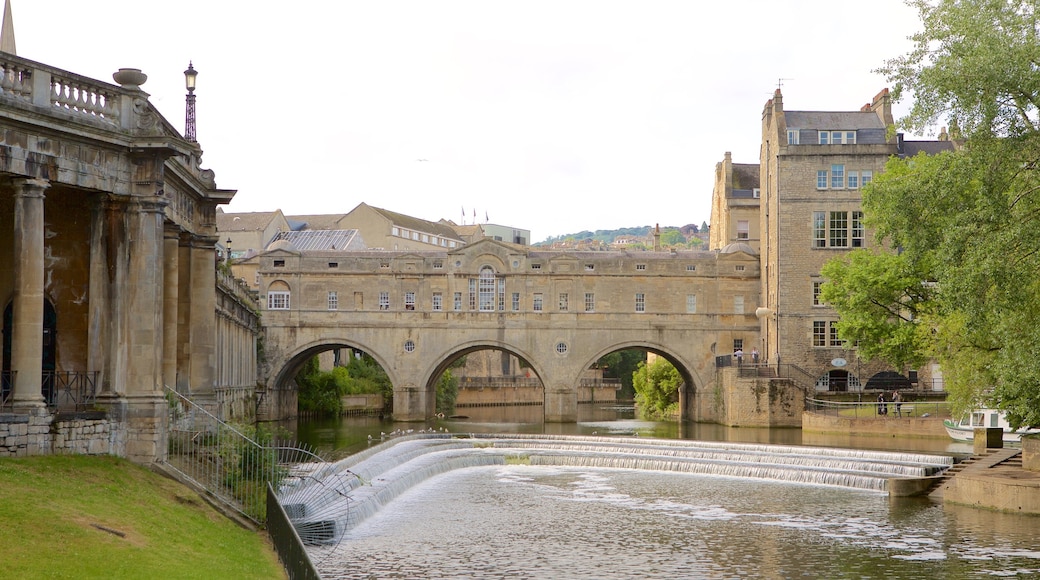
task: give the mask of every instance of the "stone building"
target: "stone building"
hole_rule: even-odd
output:
[[[7,53],[0,53],[0,230],[12,243],[0,245],[0,293],[4,313],[0,413],[0,456],[72,451],[116,454],[144,463],[163,459],[166,453],[167,404],[163,385],[189,393],[221,414],[220,402],[246,413],[255,391],[255,348],[258,329],[255,305],[228,285],[221,285],[216,272],[216,206],[230,201],[235,191],[217,188],[212,170],[202,168],[202,147],[183,136],[153,107],[141,86],[148,78],[137,69],[122,69],[113,76],[118,85],[91,79]],[[224,384],[218,368],[233,384]]]
[[[733,414],[740,413],[742,424],[797,424],[800,420],[797,405],[781,412],[771,406],[778,398],[764,402],[730,395],[716,388],[716,359],[757,340],[759,324],[754,312],[759,302],[759,259],[747,245],[733,244],[715,252],[550,251],[484,239],[452,250],[418,251],[302,249],[283,239],[259,256],[260,300],[266,334],[267,418],[276,419],[296,413],[292,378],[309,358],[334,349],[356,349],[371,355],[385,369],[394,387],[393,416],[400,420],[421,420],[433,414],[433,388],[444,369],[460,356],[489,349],[503,351],[523,360],[544,386],[545,421],[575,421],[580,391],[589,369],[606,353],[634,347],[665,356],[680,370],[687,386],[681,399],[690,418],[734,424]]]
[[[760,225],[759,164],[733,164],[731,152],[726,152],[724,160],[716,165],[715,180],[713,191],[711,214],[711,226],[709,236],[709,249],[717,250],[731,243],[742,243],[747,244],[758,253],[761,246]]]
[[[922,150],[933,153],[954,147],[951,141],[905,141],[895,132],[888,89],[879,92],[870,103],[855,111],[786,111],[779,88],[763,109],[759,173],[762,282],[761,335],[757,346],[768,361],[796,365],[816,378],[816,390],[842,391],[873,387],[870,382],[893,370],[878,361],[862,360],[837,337],[835,312],[820,301],[821,268],[828,260],[858,248],[870,248],[874,243],[873,232],[864,226],[861,189],[883,170],[890,156],[913,155]],[[921,380],[930,380],[931,369],[923,369]],[[715,205],[732,202],[715,199]],[[716,188],[717,198],[724,191]]]
[[[390,250],[414,250],[453,249],[466,243],[451,226],[441,223],[428,221],[383,209],[374,207],[362,202],[337,222],[338,229],[357,229],[367,248]]]

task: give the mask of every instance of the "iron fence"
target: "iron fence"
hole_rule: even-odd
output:
[[[13,389],[14,378],[16,371],[0,371],[0,410],[6,409],[9,407]]]
[[[182,476],[204,489],[217,500],[257,523],[265,522],[266,515],[266,487],[269,482],[277,488],[281,480],[290,474],[290,466],[312,462],[324,462],[317,455],[294,444],[278,442],[274,433],[264,428],[246,424],[233,425],[225,422],[186,397],[167,387],[165,391],[169,409],[169,428],[166,464]]]
[[[72,410],[77,411],[89,410],[96,402],[98,378],[101,372],[95,371],[46,371],[41,374],[41,394],[47,407],[52,411]],[[1,371],[0,376],[0,409],[10,409],[12,405],[14,382],[17,371]]]
[[[321,576],[316,569],[294,524],[287,514],[273,488],[269,483],[266,494],[267,502],[267,529],[275,549],[285,569],[290,580],[320,580]]]
[[[855,418],[904,417],[936,417],[947,418],[951,416],[949,406],[946,401],[922,401],[906,400],[897,403],[890,400],[862,402],[830,401],[811,398],[806,398],[806,411],[817,414],[841,417]]]
[[[95,404],[99,371],[59,371],[43,373],[44,391],[50,394],[47,402],[49,407],[62,410],[69,409],[80,411],[89,409]]]

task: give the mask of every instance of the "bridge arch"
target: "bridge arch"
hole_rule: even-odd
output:
[[[544,370],[537,360],[533,359],[533,355],[514,344],[496,340],[472,340],[465,343],[453,346],[431,356],[432,363],[424,372],[426,388],[428,392],[436,388],[436,384],[442,374],[455,360],[464,355],[489,349],[504,351],[520,358],[528,363],[539,378],[545,377]]]
[[[612,345],[603,349],[595,354],[587,363],[586,368],[610,353],[625,350],[643,350],[663,357],[671,363],[678,371],[687,385],[691,387],[695,387],[704,384],[693,365],[674,350],[659,344],[642,341],[630,341]]]
[[[347,348],[360,351],[372,357],[384,370],[392,384],[397,385],[394,370],[385,354],[371,348],[362,341],[337,337],[323,337],[323,338],[300,345],[293,351],[287,354],[275,364],[271,375],[274,379],[273,388],[280,390],[287,390],[295,377],[309,359],[323,352],[340,348]]]

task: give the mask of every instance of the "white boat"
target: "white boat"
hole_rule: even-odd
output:
[[[951,438],[960,441],[973,441],[975,428],[998,427],[1003,429],[1003,442],[1021,442],[1021,436],[1036,433],[1040,433],[1040,429],[1034,428],[1021,428],[1017,430],[1011,429],[1004,412],[993,409],[978,409],[965,414],[959,423],[949,419],[944,419],[944,425]]]

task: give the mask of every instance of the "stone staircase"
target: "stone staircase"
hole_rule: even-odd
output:
[[[966,468],[991,454],[995,450],[987,450],[982,454],[975,454],[955,464],[951,467],[944,471],[942,475],[936,478],[925,494],[937,498],[942,496],[942,491],[948,481]]]

